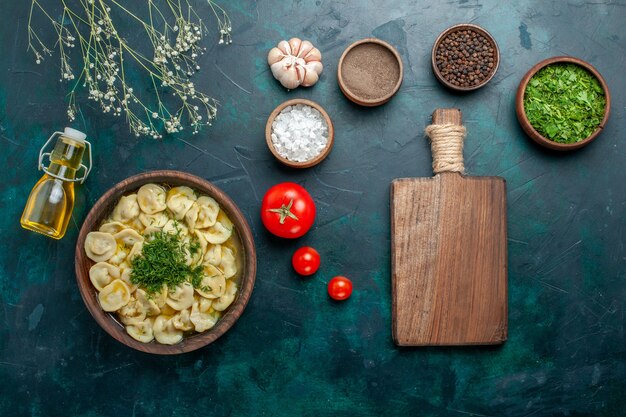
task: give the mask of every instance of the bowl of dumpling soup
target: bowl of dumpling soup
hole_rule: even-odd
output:
[[[204,179],[179,171],[154,171],[129,178],[117,184],[100,198],[88,214],[79,234],[76,249],[76,276],[81,295],[89,311],[101,327],[117,340],[137,350],[158,354],[174,354],[192,351],[211,343],[230,329],[242,313],[251,295],[256,273],[256,255],[251,230],[240,210],[225,193]]]

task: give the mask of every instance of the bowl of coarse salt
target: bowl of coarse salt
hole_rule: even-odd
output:
[[[273,155],[283,164],[295,168],[308,168],[320,163],[329,153],[334,143],[334,130],[332,122],[325,110],[318,104],[312,101],[304,99],[295,99],[282,102],[269,116],[266,126],[266,142]]]

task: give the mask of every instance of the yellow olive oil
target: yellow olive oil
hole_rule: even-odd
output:
[[[74,205],[74,181],[77,171],[80,167],[85,148],[84,134],[77,135],[75,131],[66,129],[65,133],[58,138],[54,149],[50,155],[50,165],[45,169],[45,173],[32,189],[21,219],[21,224],[23,228],[40,233],[58,240],[63,237],[67,229]]]

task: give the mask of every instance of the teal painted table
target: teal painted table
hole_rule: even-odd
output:
[[[67,124],[55,59],[37,67],[26,52],[27,1],[2,1],[5,22],[0,29],[0,134],[3,186],[0,223],[4,243],[0,261],[0,415],[65,416],[247,415],[361,416],[400,415],[439,416],[623,416],[626,403],[626,266],[625,106],[626,2],[460,0],[456,2],[239,1],[223,2],[233,21],[233,46],[210,45],[197,83],[221,99],[216,125],[194,137],[181,135],[160,141],[136,140],[119,120],[103,116],[87,102],[74,127],[88,132],[95,149],[94,172],[80,191],[68,235],[58,242],[21,230],[18,220],[28,193],[40,174],[36,170],[37,151],[47,136]],[[73,255],[77,231],[91,205],[113,184],[135,173],[164,168],[183,170],[209,179],[230,194],[246,215],[254,231],[259,260],[256,286],[249,306],[232,330],[212,346],[178,357],[156,357],[130,350],[104,333],[86,311],[75,285]],[[507,178],[509,235],[509,341],[500,347],[398,349],[391,343],[389,182],[396,177],[431,176],[429,146],[422,132],[434,107],[461,107],[469,133],[465,153],[467,170],[473,175],[499,175]],[[544,151],[525,137],[515,118],[513,101],[517,83],[528,68],[545,57],[569,53],[592,62],[605,77],[613,93],[613,112],[605,132],[591,146],[567,155]],[[299,96],[318,101],[332,117],[336,130],[336,145],[325,163],[298,173],[278,165],[266,148],[263,131],[267,115],[282,101]],[[467,95],[453,95],[438,84],[430,70],[429,51],[438,32],[459,21],[482,25],[494,35],[502,49],[502,66],[488,87]],[[367,110],[347,102],[336,85],[336,65],[347,44],[366,36],[377,36],[395,45],[404,58],[405,78],[400,93],[384,106]],[[319,211],[314,230],[295,243],[270,238],[257,217],[262,194],[272,185],[285,179],[304,184],[316,199]],[[276,41],[295,35],[311,39],[323,52],[325,71],[314,88],[287,92],[271,77],[264,55]],[[314,278],[299,279],[288,262],[293,251],[304,243],[317,247],[323,258],[322,268]],[[329,302],[324,283],[337,273],[351,277],[357,290],[346,303]]]

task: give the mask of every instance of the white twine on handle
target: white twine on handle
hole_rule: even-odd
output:
[[[441,125],[430,125],[426,127],[425,132],[430,139],[433,162],[432,166],[435,174],[442,172],[458,172],[464,175],[463,148],[463,142],[465,137],[466,131],[464,126],[449,124]]]

